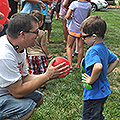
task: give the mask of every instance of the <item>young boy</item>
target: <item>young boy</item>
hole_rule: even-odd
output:
[[[83,108],[82,119],[85,120],[102,120],[105,118],[102,113],[104,109],[104,104],[108,96],[111,92],[109,83],[107,79],[107,75],[111,72],[113,71],[113,70],[117,65],[119,61],[118,57],[107,48],[103,42],[103,38],[104,38],[107,26],[105,20],[99,16],[93,16],[89,17],[81,23],[80,29],[82,33],[82,38],[85,42],[86,44],[90,46],[90,47],[87,51],[84,59],[83,60],[82,65],[84,68],[86,72],[82,78],[83,79],[82,82],[89,84],[92,86],[92,89],[87,91],[86,88],[84,88],[83,93]]]
[[[51,12],[53,9],[53,4],[51,4],[52,2],[49,4],[48,5],[48,12],[45,18],[44,27],[43,25],[43,30],[47,30],[47,42],[48,44],[51,40],[50,41],[50,36],[52,28],[52,23],[51,16]]]
[[[46,38],[45,34],[43,30],[39,30],[39,32],[38,36],[35,40],[34,46],[30,47],[27,48],[28,57],[29,69],[30,74],[41,74],[45,73],[48,66],[48,58],[49,60],[52,56],[53,55],[49,54],[46,44]],[[39,28],[43,23],[43,16],[41,12],[37,10],[33,10],[30,14],[31,14],[38,18],[39,22]],[[46,87],[40,86],[44,88]]]

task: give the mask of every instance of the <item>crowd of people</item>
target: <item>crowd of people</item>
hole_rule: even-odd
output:
[[[45,83],[50,80],[54,80],[63,74],[65,69],[69,70],[69,65],[64,66],[65,62],[62,63],[54,67],[52,66],[54,59],[48,63],[48,59],[52,57],[47,48],[47,42],[50,42],[50,36],[52,28],[52,20],[55,9],[56,11],[56,20],[62,19],[64,37],[65,39],[63,42],[67,43],[66,50],[67,48],[67,58],[70,63],[70,70],[73,71],[72,60],[72,55],[74,52],[75,44],[76,42],[76,53],[78,53],[78,62],[74,68],[80,69],[81,64],[85,71],[84,75],[82,77],[82,82],[91,85],[93,89],[87,90],[84,85],[83,96],[83,105],[82,120],[102,120],[105,118],[102,113],[104,109],[104,104],[108,97],[111,92],[109,83],[107,79],[107,75],[112,72],[117,65],[119,61],[118,57],[107,48],[103,42],[107,27],[105,20],[99,16],[90,16],[91,8],[91,3],[85,0],[40,0],[21,0],[21,10],[18,14],[15,6],[19,4],[15,2],[20,2],[20,0],[14,0],[15,4],[9,0],[9,15],[5,20],[4,24],[0,24],[0,50],[1,48],[0,57],[0,107],[1,105],[0,114],[0,120],[25,120],[31,117],[35,109],[40,106],[43,102],[43,94],[37,89],[41,87],[45,89]],[[86,53],[85,58],[83,58],[83,44],[84,40],[87,45],[91,46]],[[5,18],[4,14],[0,10],[0,20]],[[44,30],[47,30],[47,38],[44,31]],[[0,4],[5,1],[8,2],[8,0],[2,0]],[[67,74],[63,75],[66,76]]]

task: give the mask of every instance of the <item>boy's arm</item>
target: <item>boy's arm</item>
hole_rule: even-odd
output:
[[[72,12],[72,10],[68,9],[67,13],[65,17],[66,20],[69,18]]]
[[[117,60],[109,65],[107,69],[107,74],[108,74],[113,71],[113,70],[117,65],[119,62],[119,58],[117,58]]]
[[[100,63],[95,63],[93,67],[92,73],[90,77],[88,74],[84,73],[84,77],[82,77],[83,80],[81,81],[87,83],[88,84],[92,84],[98,79],[100,74],[103,67],[104,66]]]
[[[49,60],[52,56],[53,55],[49,54],[49,52],[46,45],[42,45],[44,46],[41,46],[44,51],[46,54]]]

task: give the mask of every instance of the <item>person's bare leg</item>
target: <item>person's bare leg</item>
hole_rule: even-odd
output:
[[[75,46],[75,42],[76,44],[75,40],[72,47],[72,56],[74,54]]]
[[[67,57],[70,64],[70,68],[72,68],[72,47],[75,40],[75,38],[69,35],[68,34],[67,45]]]
[[[75,52],[78,53],[78,38],[76,38],[76,47]]]
[[[47,41],[49,42],[52,41],[48,38],[50,38],[51,30],[48,30],[47,35]]]
[[[56,17],[55,18],[56,20],[60,20],[59,15],[58,11],[57,13],[56,11]]]
[[[84,50],[83,45],[83,41],[81,37],[79,40],[78,38],[78,61],[75,67],[76,68],[80,68],[80,66],[83,56]]]
[[[65,40],[66,43],[67,41],[67,36],[68,36],[66,24],[67,24],[67,21],[64,19],[62,19],[63,29],[64,36]]]

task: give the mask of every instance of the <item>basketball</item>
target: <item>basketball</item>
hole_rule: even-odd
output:
[[[65,65],[61,66],[64,67],[67,65],[69,65],[69,67],[64,70],[65,71],[67,72],[63,73],[63,75],[65,75],[69,73],[70,72],[70,68],[70,64],[68,60],[62,57],[55,57],[55,59],[52,66],[54,67],[64,62],[65,62]],[[59,76],[59,78],[62,78],[66,76],[64,76]],[[68,71],[66,71],[67,69]],[[69,69],[69,70],[68,70],[68,69]]]

